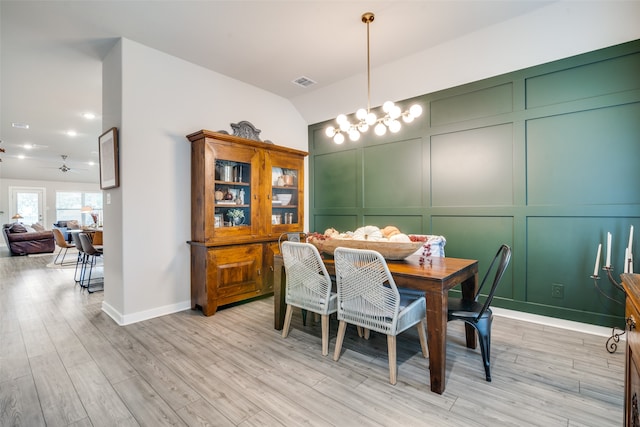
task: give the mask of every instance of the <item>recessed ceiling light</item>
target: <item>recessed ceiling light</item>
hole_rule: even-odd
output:
[[[69,130],[65,133],[69,136],[73,137],[77,135],[77,132],[74,130]]]
[[[24,129],[29,129],[29,124],[23,123],[12,122],[12,126],[13,128]]]
[[[93,166],[96,164],[94,163],[96,162],[90,161],[89,160],[88,165]]]
[[[22,160],[23,159],[25,159],[25,155],[21,154],[17,156],[18,158]]]
[[[91,120],[95,118],[95,114],[90,112],[87,112],[83,114],[83,117],[86,119]]]
[[[26,150],[30,150],[35,147],[33,145],[29,143],[25,143],[23,146],[23,148],[28,149]]]

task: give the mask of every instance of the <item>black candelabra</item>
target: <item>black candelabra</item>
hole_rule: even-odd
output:
[[[611,334],[606,343],[606,348],[609,353],[615,353],[617,349],[620,338],[622,336],[626,333],[626,329],[621,329],[614,326]],[[607,278],[612,285],[626,295],[626,293],[622,285],[615,280],[612,275],[613,268],[610,266],[606,266],[601,269],[606,272]],[[624,306],[624,302],[609,296],[599,287],[598,282],[601,277],[595,274],[590,276],[594,281],[595,288],[606,298],[619,304]]]

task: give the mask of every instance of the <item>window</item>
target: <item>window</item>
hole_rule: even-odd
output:
[[[77,220],[79,224],[84,226],[95,224],[91,214],[97,214],[98,225],[102,224],[103,202],[101,192],[56,192],[56,221],[60,221]],[[92,208],[91,213],[83,213],[82,208],[87,206]]]

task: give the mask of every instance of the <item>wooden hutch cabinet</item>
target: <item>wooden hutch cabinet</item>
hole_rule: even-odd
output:
[[[625,314],[627,334],[626,356],[625,369],[625,398],[624,402],[625,406],[625,426],[640,426],[640,419],[639,415],[640,403],[640,333],[638,329],[640,326],[640,274],[622,274],[621,276],[626,295],[626,305]]]
[[[200,308],[206,316],[214,314],[219,306],[273,293],[273,255],[279,253],[278,240],[283,233],[294,233],[303,231],[304,163],[305,152],[273,144],[205,130],[201,130],[187,136],[192,145],[191,154],[191,234],[191,301],[193,310]]]

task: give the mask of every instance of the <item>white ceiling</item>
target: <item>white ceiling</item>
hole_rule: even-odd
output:
[[[88,182],[98,182],[98,168],[87,164],[98,160],[97,139],[101,132],[101,61],[119,37],[124,37],[290,99],[322,88],[364,72],[366,68],[366,26],[359,21],[363,12],[372,11],[377,15],[371,27],[371,67],[388,63],[529,12],[551,2],[538,0],[468,1],[239,1],[48,1],[0,0],[1,45],[0,146],[7,151],[0,155],[0,178]],[[295,85],[291,81],[303,75],[318,83],[306,89]],[[66,163],[72,171],[64,173],[60,170],[62,153],[69,156]],[[97,120],[87,121],[81,114],[90,111],[97,115]],[[12,128],[13,122],[30,124],[28,130]],[[36,144],[39,148],[25,151],[24,143]],[[72,128],[78,136],[70,137],[64,133]]]

